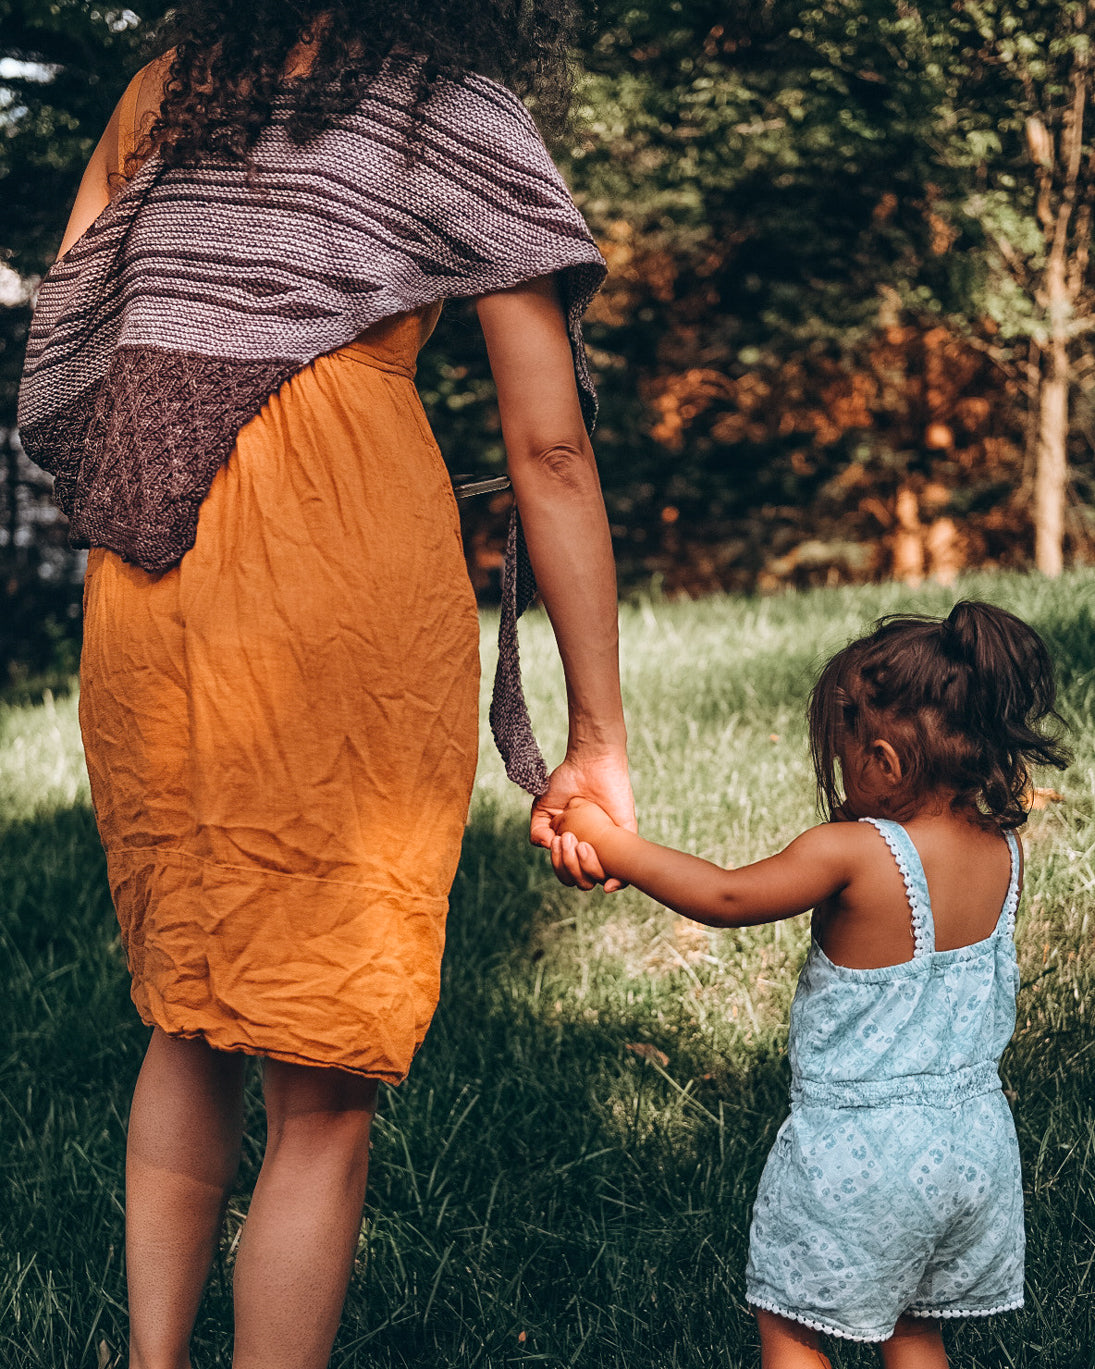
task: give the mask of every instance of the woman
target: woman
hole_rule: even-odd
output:
[[[535,792],[530,839],[551,850],[551,821],[573,796],[587,796],[632,825],[618,678],[614,575],[608,530],[587,431],[593,405],[578,322],[604,266],[521,104],[493,75],[532,90],[549,116],[561,113],[570,22],[568,3],[506,3],[356,4],[265,5],[259,34],[249,5],[182,5],[174,49],[131,83],[87,168],[57,262],[40,293],[22,396],[21,429],[28,452],[52,470],[76,540],[90,545],[80,710],[95,807],[139,1012],[154,1030],[134,1095],[127,1149],[127,1252],[133,1369],[188,1367],[189,1338],[239,1159],[245,1056],[262,1057],[269,1141],[235,1262],[236,1369],[327,1364],[358,1240],[377,1081],[403,1079],[435,1006],[447,899],[467,811],[476,753],[477,615],[461,556],[453,495],[413,386],[414,359],[447,296],[475,297],[490,359],[522,529],[511,529],[509,602],[528,595],[524,544],[562,653],[570,723],[567,756],[549,777],[541,770],[516,684],[512,614],[508,617],[493,719],[512,772]],[[564,883],[592,881],[556,842],[551,859]]]

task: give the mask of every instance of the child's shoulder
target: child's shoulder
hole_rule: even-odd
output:
[[[870,821],[839,817],[808,829],[795,838],[785,850],[784,855],[791,858],[796,864],[826,870],[836,887],[844,886],[867,869],[875,869],[889,858],[888,849],[877,827]]]
[[[833,819],[807,829],[791,844],[813,854],[822,855],[847,856],[874,851],[880,843],[880,832],[871,820],[838,816]]]

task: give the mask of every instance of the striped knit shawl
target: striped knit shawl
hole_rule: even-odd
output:
[[[243,424],[298,370],[389,316],[449,299],[490,293],[554,271],[560,277],[583,413],[591,428],[596,406],[581,337],[581,316],[605,275],[602,259],[522,103],[507,89],[480,76],[441,85],[421,110],[409,159],[412,77],[404,68],[382,70],[359,106],[307,145],[297,146],[286,135],[289,102],[281,102],[255,148],[252,168],[225,161],[169,169],[154,155],[42,281],[20,394],[20,437],[29,456],[55,476],[55,498],[70,520],[74,544],[105,547],[153,572],[174,566],[194,541],[200,505]],[[521,537],[514,527],[504,597],[510,619],[533,590]],[[510,746],[528,755],[510,766],[511,775],[536,792],[547,779],[530,733]],[[504,727],[526,727],[523,702],[501,683],[494,704]]]

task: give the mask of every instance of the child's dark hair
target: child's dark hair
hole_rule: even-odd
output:
[[[1043,640],[1032,628],[1000,607],[963,600],[943,620],[916,615],[892,615],[880,620],[871,634],[848,645],[828,662],[814,687],[809,704],[809,730],[821,809],[831,817],[842,802],[835,769],[844,743],[850,738],[865,747],[881,736],[890,741],[900,758],[911,798],[938,788],[955,791],[955,806],[972,805],[1002,828],[1015,828],[1026,822],[1031,764],[1066,767],[1070,756],[1059,740],[1039,726],[1049,719],[1060,719],[1054,708],[1056,689],[1051,661]]]

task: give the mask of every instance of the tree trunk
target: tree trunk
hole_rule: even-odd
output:
[[[1046,349],[1046,367],[1038,392],[1038,430],[1036,454],[1034,522],[1035,526],[1035,561],[1037,569],[1046,575],[1057,577],[1062,571],[1067,479],[1067,444],[1069,428],[1069,366],[1067,338],[1054,335]]]
[[[1039,387],[1035,483],[1035,563],[1040,572],[1056,577],[1062,570],[1068,472],[1067,461],[1070,385],[1074,378],[1070,366],[1070,340],[1084,292],[1090,242],[1090,186],[1082,183],[1084,163],[1084,122],[1092,86],[1091,52],[1086,40],[1095,11],[1093,0],[1085,0],[1072,13],[1067,25],[1074,29],[1066,102],[1060,113],[1058,138],[1053,140],[1039,114],[1027,119],[1027,143],[1036,166],[1037,196],[1036,214],[1046,239],[1047,253],[1041,298],[1048,334],[1043,354],[1044,364]],[[1088,155],[1088,163],[1095,169],[1095,150]]]

